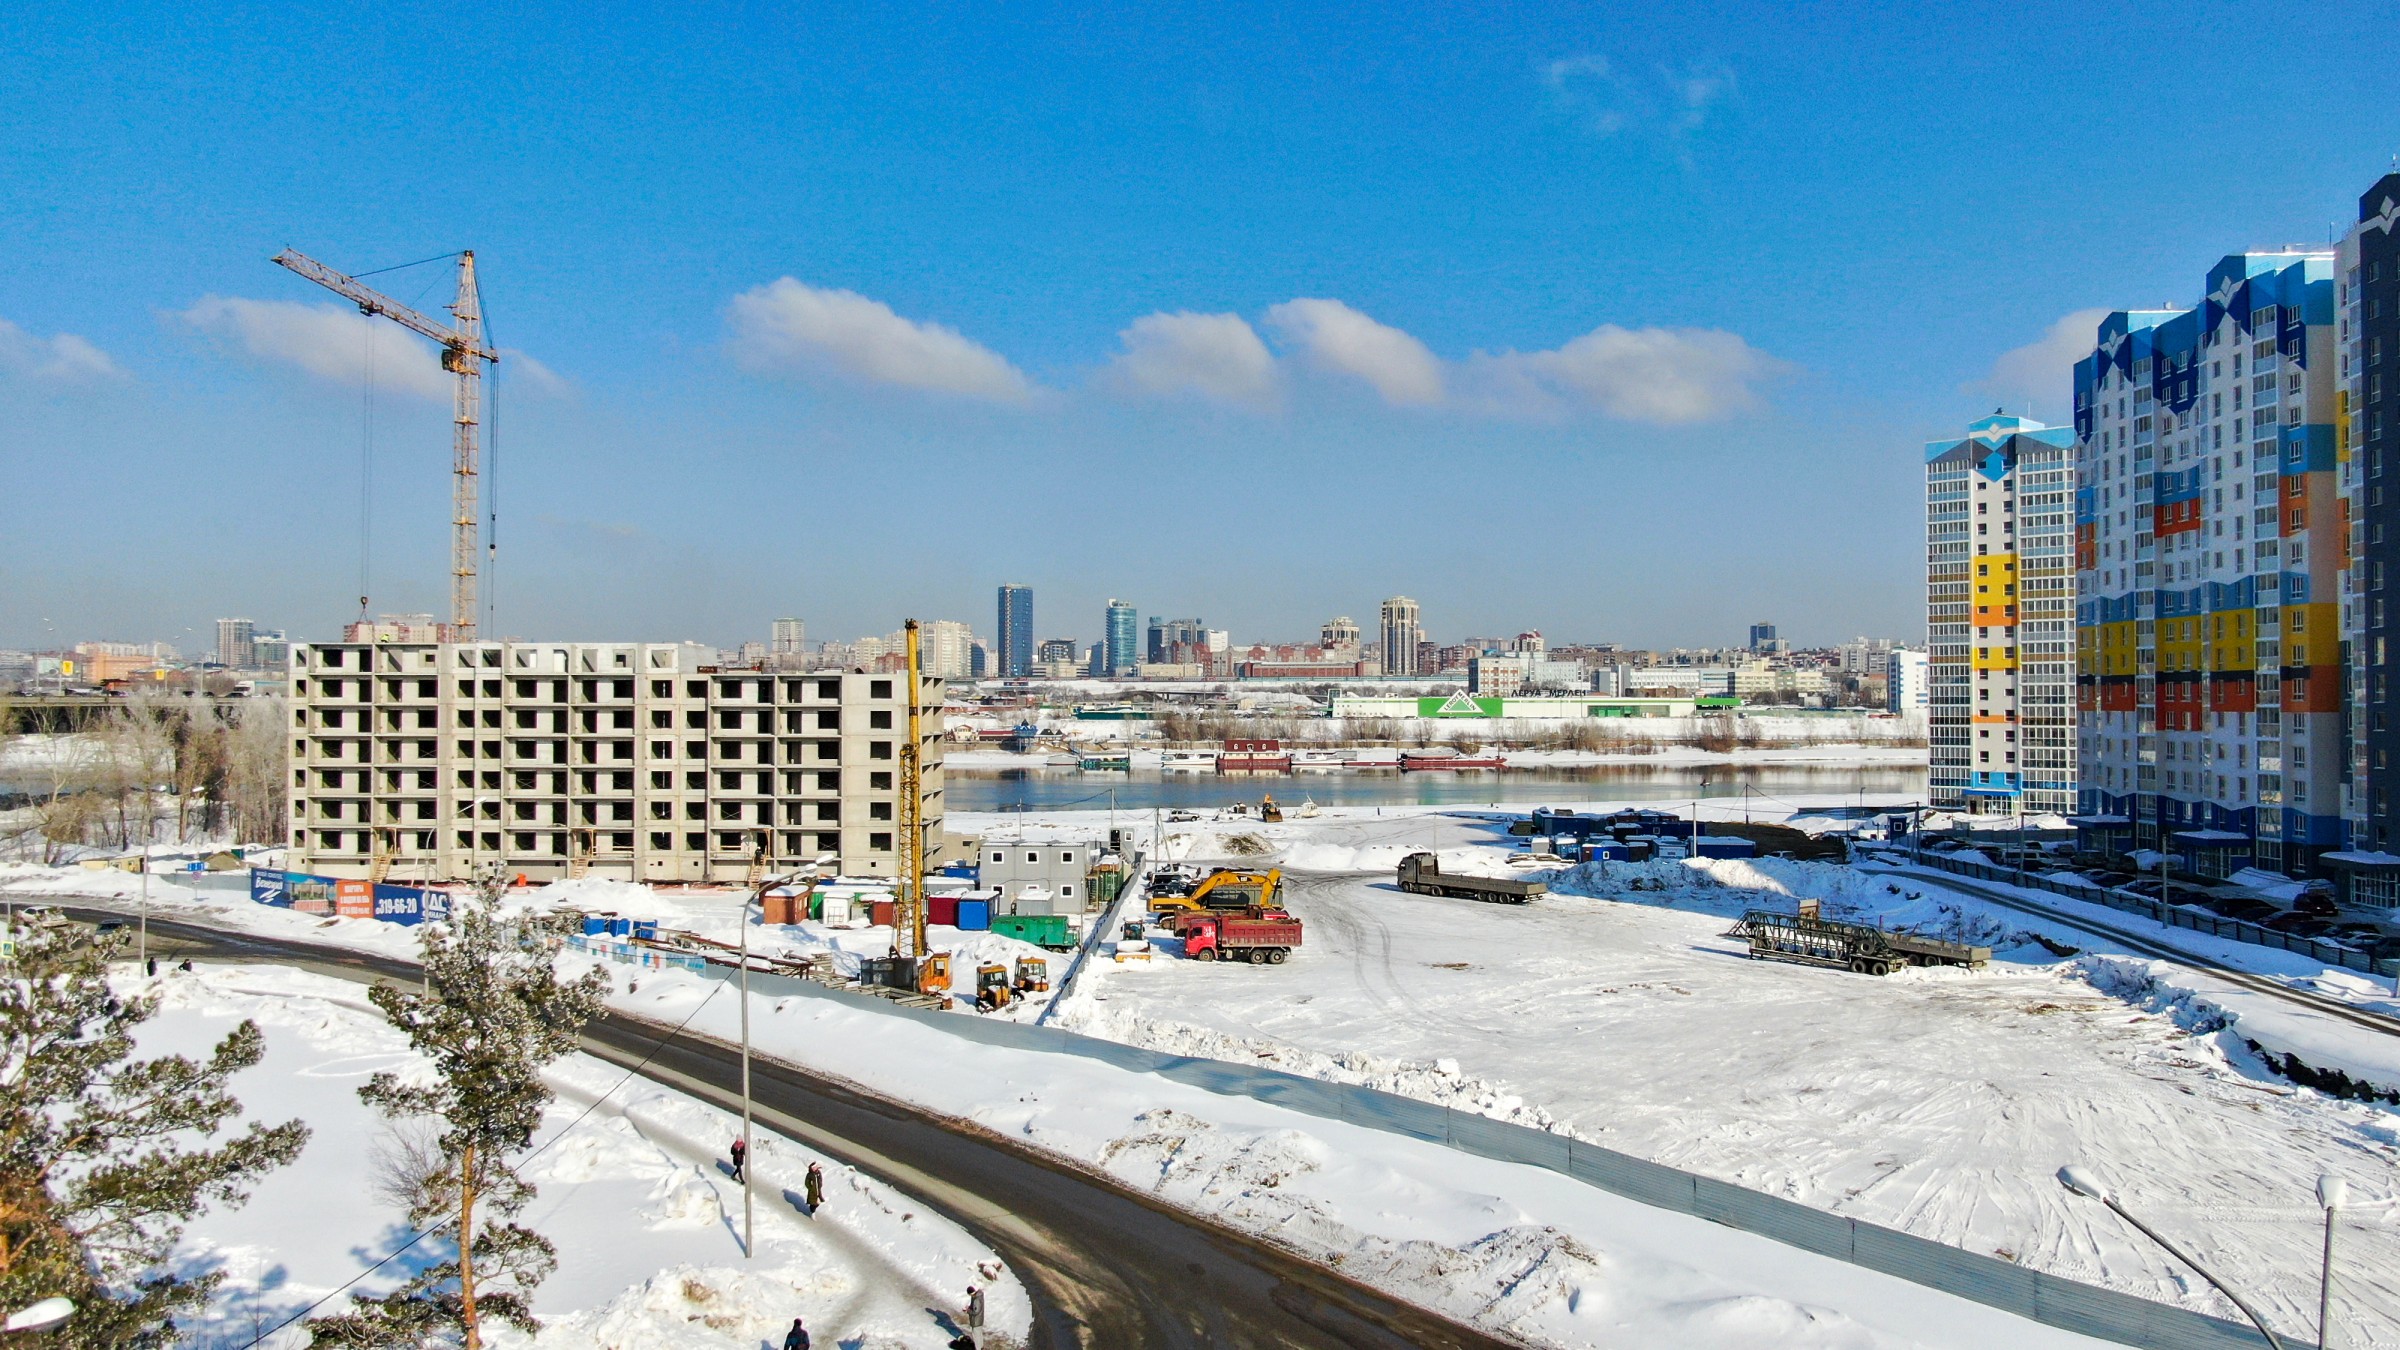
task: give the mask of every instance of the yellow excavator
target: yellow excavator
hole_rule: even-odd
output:
[[[1164,913],[1180,911],[1199,912],[1222,910],[1272,909],[1279,907],[1282,875],[1278,868],[1262,872],[1222,868],[1214,870],[1184,894],[1152,894],[1149,904],[1152,913]]]

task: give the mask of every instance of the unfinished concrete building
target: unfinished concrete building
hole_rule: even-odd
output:
[[[294,646],[291,658],[290,869],[341,878],[386,874],[394,881],[467,879],[491,863],[536,880],[580,874],[652,882],[740,882],[762,848],[779,867],[831,856],[846,875],[896,872],[900,754],[908,723],[903,674],[830,671],[791,673],[717,666],[712,652],[688,644],[468,643],[361,642]],[[942,679],[925,678],[920,696],[927,865],[942,861]]]

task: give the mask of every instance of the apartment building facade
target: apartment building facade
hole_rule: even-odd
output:
[[[717,666],[711,651],[686,644],[348,642],[294,645],[291,661],[290,868],[333,877],[366,877],[382,858],[394,880],[464,880],[492,863],[537,881],[582,872],[644,882],[739,882],[762,846],[780,864],[835,857],[845,875],[892,875],[897,867],[899,757],[907,726],[905,675],[886,672],[785,672]],[[920,696],[927,864],[940,861],[944,681],[925,678]]]
[[[2349,541],[2337,461],[2334,254],[2325,250],[2230,254],[2207,273],[2202,301],[2188,310],[2120,311],[2105,318],[2075,375],[2080,746],[2085,775],[2078,808],[2087,827],[2120,831],[2135,846],[2169,848],[2206,875],[2253,865],[2305,877],[2343,844],[2344,695],[2342,591]]]
[[[1935,807],[1981,814],[2068,812],[2076,800],[2073,518],[2073,432],[1998,413],[1971,424],[1964,439],[1931,442],[1926,453],[1928,639],[1926,688],[1930,761],[1930,800]]]
[[[2337,343],[2335,453],[2344,498],[2349,504],[2349,562],[2343,599],[2347,657],[2348,740],[2344,808],[2348,848],[2326,858],[2357,909],[2400,912],[2400,792],[2395,792],[2394,769],[2400,762],[2400,722],[2393,705],[2395,647],[2400,645],[2400,618],[2390,603],[2400,592],[2400,472],[2393,455],[2400,447],[2400,172],[2384,175],[2358,199],[2357,222],[2337,248],[2335,334]]]

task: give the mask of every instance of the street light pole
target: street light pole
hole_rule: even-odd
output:
[[[2325,1218],[2322,1255],[2318,1333],[2318,1350],[2330,1350],[2330,1296],[2335,1234],[2338,1212],[2346,1205],[2348,1198],[2347,1184],[2341,1178],[2325,1175],[2319,1178],[2316,1190]]]
[[[2059,1169],[2056,1177],[2064,1187],[2073,1193],[2097,1200],[2171,1255],[2195,1271],[2234,1304],[2257,1329],[2273,1350],[2284,1350],[2284,1345],[2267,1325],[2259,1313],[2208,1269],[2123,1207],[2108,1186],[2080,1165],[2070,1164]]]

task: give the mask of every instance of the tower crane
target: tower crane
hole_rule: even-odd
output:
[[[276,254],[271,261],[354,302],[363,314],[383,316],[441,345],[441,368],[455,376],[453,457],[454,501],[450,639],[471,642],[477,633],[478,484],[482,362],[498,363],[499,353],[485,345],[472,250],[458,254],[457,298],[449,307],[455,325],[444,325],[305,255],[288,249]]]

